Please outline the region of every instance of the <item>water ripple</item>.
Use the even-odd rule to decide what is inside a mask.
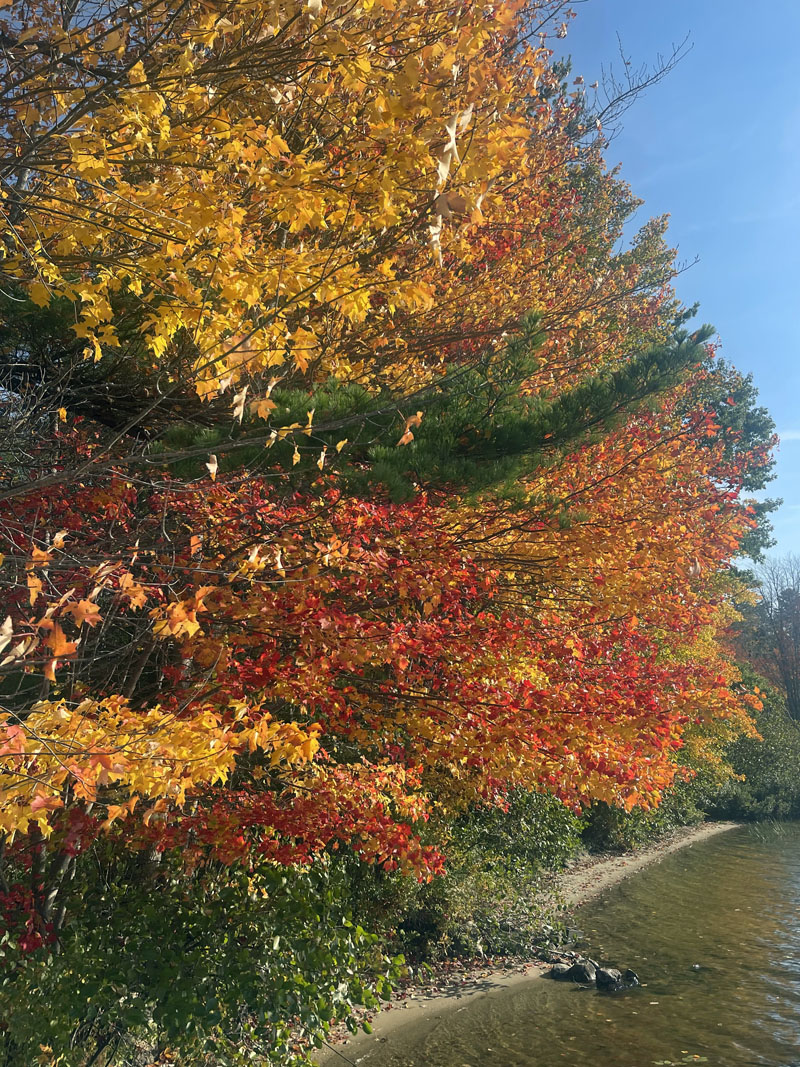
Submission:
[[[712,1067],[800,1067],[800,824],[775,828],[756,826],[719,835],[674,854],[583,908],[579,923],[594,956],[638,970],[646,984],[629,994],[613,998],[593,991],[538,980],[446,1014],[433,1025],[395,1033],[391,1041],[369,1051],[359,1062],[367,1067],[542,1067],[563,1064],[573,1067],[648,1067],[660,1061],[687,1062],[685,1057],[703,1056]]]

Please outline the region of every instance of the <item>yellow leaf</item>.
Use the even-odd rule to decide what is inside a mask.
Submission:
[[[38,306],[45,307],[50,304],[51,296],[51,292],[42,282],[38,281],[32,284],[29,291],[29,295],[32,302]]]
[[[34,573],[29,573],[27,576],[27,584],[29,591],[29,598],[30,606],[33,607],[42,590],[42,580]]]
[[[98,362],[102,357],[102,349],[97,339],[95,338],[91,338],[91,344],[84,349],[82,355],[87,359],[91,359],[95,362]]]

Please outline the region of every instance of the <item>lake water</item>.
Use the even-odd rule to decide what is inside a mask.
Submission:
[[[444,1012],[438,1020],[395,1032],[390,1041],[362,1050],[357,1062],[366,1067],[575,1067],[648,1067],[652,1065],[705,1062],[716,1067],[800,1067],[800,824],[774,828],[754,826],[724,833],[668,856],[663,861],[610,890],[575,913],[589,956],[638,971],[644,985],[623,995],[609,995],[567,984],[537,980]]]

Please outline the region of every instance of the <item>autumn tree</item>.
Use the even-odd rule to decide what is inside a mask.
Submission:
[[[800,718],[800,561],[793,554],[783,557],[770,557],[759,566],[755,574],[755,602],[744,608],[744,620],[739,629],[739,642],[744,654],[762,674],[785,695],[788,713],[794,719]]]
[[[723,365],[670,288],[675,269],[663,219],[645,225],[629,247],[619,242],[637,200],[602,160],[602,131],[587,132],[582,94],[568,92],[544,44],[565,13],[561,2],[420,5],[374,0],[348,5],[282,0],[79,9],[22,0],[1,9],[4,244],[0,374],[5,463],[0,478],[2,909],[12,990],[59,1004],[50,1033],[53,1062],[121,1064],[139,1039],[145,1052],[288,1063],[299,1028],[315,1039],[370,991],[342,976],[362,967],[380,989],[398,970],[336,904],[337,857],[429,880],[447,860],[424,825],[537,789],[578,810],[594,801],[653,807],[680,772],[676,753],[747,729],[751,698],[722,645],[736,591],[727,570],[760,523],[748,495],[769,475],[771,431],[744,379]],[[29,1061],[35,1035],[17,1007],[2,1002],[10,1064]],[[175,929],[166,958],[135,962],[136,932]],[[207,999],[169,992],[176,955],[185,951]],[[302,925],[317,921],[335,930],[335,959]],[[228,922],[243,953],[216,937]],[[265,1010],[255,991],[268,976],[271,1002]],[[128,999],[113,1003],[124,970]]]

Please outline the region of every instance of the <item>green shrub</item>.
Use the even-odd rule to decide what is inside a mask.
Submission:
[[[78,920],[67,928],[59,955],[6,957],[5,977],[0,988],[0,1016],[3,1020],[4,1067],[27,1067],[38,1062],[44,1045],[62,1067],[85,1067],[91,1062],[132,1065],[150,1063],[169,1050],[180,1067],[226,1067],[248,1063],[283,1065],[308,1062],[297,1046],[298,1033],[317,1045],[333,1021],[345,1020],[354,1029],[353,1012],[356,1005],[376,1006],[376,992],[386,994],[403,961],[385,958],[374,937],[347,919],[338,902],[339,888],[325,863],[302,872],[270,866],[249,873],[235,866],[188,881],[166,875],[138,886],[127,878],[86,887]]]
[[[762,690],[763,709],[755,715],[756,725],[762,739],[740,738],[728,750],[726,757],[739,777],[728,782],[713,800],[709,809],[714,816],[735,819],[794,818],[800,816],[800,724],[789,717],[784,700],[779,692],[758,680]]]
[[[353,909],[373,929],[381,923],[384,934],[394,939],[397,949],[414,960],[501,954],[528,954],[541,941],[543,925],[550,920],[542,893],[550,872],[562,866],[579,849],[581,821],[552,796],[519,791],[512,796],[508,810],[484,808],[473,810],[449,825],[442,823],[430,827],[429,834],[446,836],[447,873],[424,885],[376,870],[362,868],[352,877]]]
[[[701,771],[689,780],[677,782],[671,789],[666,790],[659,807],[648,811],[636,807],[630,812],[602,803],[595,803],[588,812],[582,840],[590,851],[624,852],[644,847],[684,826],[695,824],[703,820],[711,792],[715,786],[711,776]]]

